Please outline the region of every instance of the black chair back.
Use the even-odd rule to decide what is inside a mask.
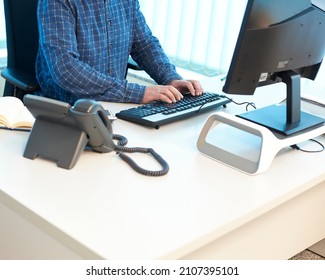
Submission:
[[[29,92],[39,88],[38,87],[35,77],[35,64],[38,47],[38,41],[39,37],[37,23],[37,8],[38,0],[4,0],[4,7],[6,26],[7,54],[7,67],[2,75],[7,80],[6,82],[4,95],[20,95],[17,97],[22,98],[25,90]],[[19,82],[23,83],[22,89],[19,86]],[[18,81],[18,85],[14,83]],[[24,86],[28,86],[25,89]]]

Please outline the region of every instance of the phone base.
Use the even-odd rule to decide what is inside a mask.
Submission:
[[[36,119],[32,129],[31,133],[27,142],[23,156],[30,159],[34,159],[38,156],[47,159],[55,161],[60,168],[71,169],[75,165],[81,154],[84,150],[88,142],[87,134],[76,127],[70,126],[64,123],[57,123],[49,120],[41,119]]]

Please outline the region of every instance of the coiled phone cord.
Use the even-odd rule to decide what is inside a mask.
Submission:
[[[167,162],[156,152],[151,148],[147,148],[135,147],[131,148],[129,147],[125,147],[128,141],[127,140],[124,136],[116,134],[113,134],[113,139],[118,141],[116,146],[115,144],[115,150],[122,160],[123,160],[127,163],[137,172],[143,175],[150,176],[162,176],[168,173],[169,169],[169,166]],[[135,161],[125,154],[126,153],[144,153],[151,154],[154,158],[162,167],[162,169],[160,170],[155,171],[147,170],[139,166]]]

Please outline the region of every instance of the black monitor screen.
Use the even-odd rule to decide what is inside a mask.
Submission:
[[[279,106],[275,105],[245,113],[239,116],[265,126],[282,134],[289,135],[322,125],[324,120],[315,116],[301,112],[300,95],[300,77],[315,79],[325,54],[325,13],[323,7],[317,6],[309,0],[248,0],[246,9],[233,56],[223,91],[230,94],[242,94],[249,95],[254,93],[257,87],[284,81],[287,86],[287,99],[286,106]]]

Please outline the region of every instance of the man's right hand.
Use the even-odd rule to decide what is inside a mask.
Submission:
[[[156,85],[158,86],[150,86],[146,87],[146,88],[142,102],[144,104],[150,103],[157,100],[163,101],[167,103],[174,103],[183,98],[183,95],[174,87],[169,85],[165,86],[161,85]]]

